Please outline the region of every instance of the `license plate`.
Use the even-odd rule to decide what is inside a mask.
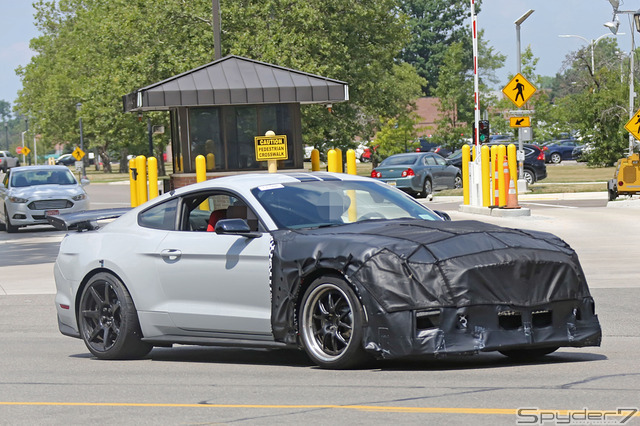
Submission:
[[[45,216],[59,215],[59,210],[48,210],[46,211],[45,212]]]
[[[387,181],[386,183],[389,185],[394,186],[396,186],[396,181]]]

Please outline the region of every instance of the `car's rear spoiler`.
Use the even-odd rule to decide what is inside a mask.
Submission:
[[[62,230],[76,230],[80,231],[89,230],[94,230],[99,228],[98,221],[118,218],[132,209],[129,207],[125,208],[118,208],[94,210],[88,210],[80,212],[57,215],[52,215],[47,217],[48,222],[57,229]]]

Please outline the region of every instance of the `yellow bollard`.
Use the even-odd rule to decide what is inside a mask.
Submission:
[[[499,184],[498,169],[499,171],[498,162],[498,145],[493,145],[490,150],[491,160],[491,167],[490,167],[492,175],[492,190],[493,188],[492,197],[492,201],[494,206],[499,206]]]
[[[275,160],[269,159],[271,160],[267,160],[268,168],[268,173],[276,173],[277,171],[277,160]],[[276,135],[274,131],[270,130],[269,129],[266,133],[265,131],[265,136],[274,136]]]
[[[338,163],[337,172],[339,173],[343,173],[343,167],[342,152],[340,148],[335,148],[335,149],[337,153]]]
[[[517,183],[518,177],[517,179],[518,174],[517,165],[516,152],[517,150],[515,144],[510,144],[507,146],[508,160],[510,175],[510,179],[514,180],[514,184],[517,195],[518,192]],[[506,186],[508,188],[510,183],[507,181]]]
[[[180,154],[179,161],[179,171],[184,171],[184,159],[182,154]]]
[[[136,161],[137,177],[137,194],[138,206],[144,203],[148,200],[147,189],[147,184],[146,161],[146,156],[137,156],[135,160]]]
[[[328,172],[332,172],[337,173],[339,172],[339,165],[338,154],[336,150],[332,149],[328,151],[327,158],[327,168]]]
[[[356,155],[354,150],[353,149],[349,149],[346,154],[347,172],[348,174],[353,175],[357,175],[356,160]]]
[[[481,165],[482,181],[482,185],[483,207],[489,207],[491,203],[491,194],[490,179],[491,175],[490,162],[490,150],[488,146],[485,145],[481,147]]]
[[[208,153],[206,157],[206,169],[209,170],[215,170],[215,155],[212,153]]]
[[[320,169],[320,154],[318,149],[313,149],[311,153],[311,171],[319,171]]]
[[[197,184],[206,180],[206,161],[204,155],[199,155],[195,157],[196,179]],[[209,210],[208,201],[204,201],[200,204],[199,209],[205,211]]]
[[[157,159],[154,157],[150,157],[147,161],[148,170],[149,188],[149,198],[150,200],[158,197],[158,174]]]
[[[470,205],[470,196],[469,173],[470,149],[471,147],[465,143],[462,148],[462,169],[463,191],[463,205]]]
[[[498,206],[502,207],[506,205],[507,188],[508,184],[505,180],[503,170],[503,165],[506,160],[506,147],[503,145],[498,145],[498,158],[497,162],[498,170],[498,176],[499,198],[499,202]]]
[[[130,189],[131,207],[135,207],[138,205],[137,194],[137,183],[134,177],[134,171],[136,168],[136,162],[134,158],[129,160],[129,171]]]

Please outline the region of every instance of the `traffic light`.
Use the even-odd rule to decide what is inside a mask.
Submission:
[[[489,142],[490,130],[489,120],[479,120],[479,143],[481,144]],[[476,134],[475,121],[473,127],[473,141],[475,144],[476,138]]]

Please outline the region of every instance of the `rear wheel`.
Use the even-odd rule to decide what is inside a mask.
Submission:
[[[559,164],[562,160],[561,155],[558,153],[552,153],[550,157],[550,161],[555,164]]]
[[[303,297],[300,312],[300,333],[305,351],[316,364],[323,368],[340,369],[352,368],[361,364],[369,358],[362,346],[364,319],[363,308],[354,293],[344,280],[336,277],[320,277],[313,282],[306,291]]]
[[[528,360],[534,360],[556,351],[559,347],[548,347],[546,348],[522,349],[512,350],[498,351],[502,354],[512,359],[525,361]]]
[[[112,274],[106,273],[99,273],[92,277],[82,292],[78,314],[78,320],[81,337],[92,354],[101,359],[137,359],[143,357],[152,349],[152,345],[141,341],[142,335],[135,307],[130,295],[120,280]]]
[[[432,194],[433,190],[432,183],[430,178],[426,178],[423,184],[423,188],[421,194],[420,194],[423,198],[427,198],[428,196]]]
[[[462,188],[462,177],[459,175],[457,175],[454,180],[454,189],[457,189]]]
[[[524,180],[528,183],[526,184],[530,185],[536,182],[535,175],[529,170],[525,169],[523,172],[523,176]]]

